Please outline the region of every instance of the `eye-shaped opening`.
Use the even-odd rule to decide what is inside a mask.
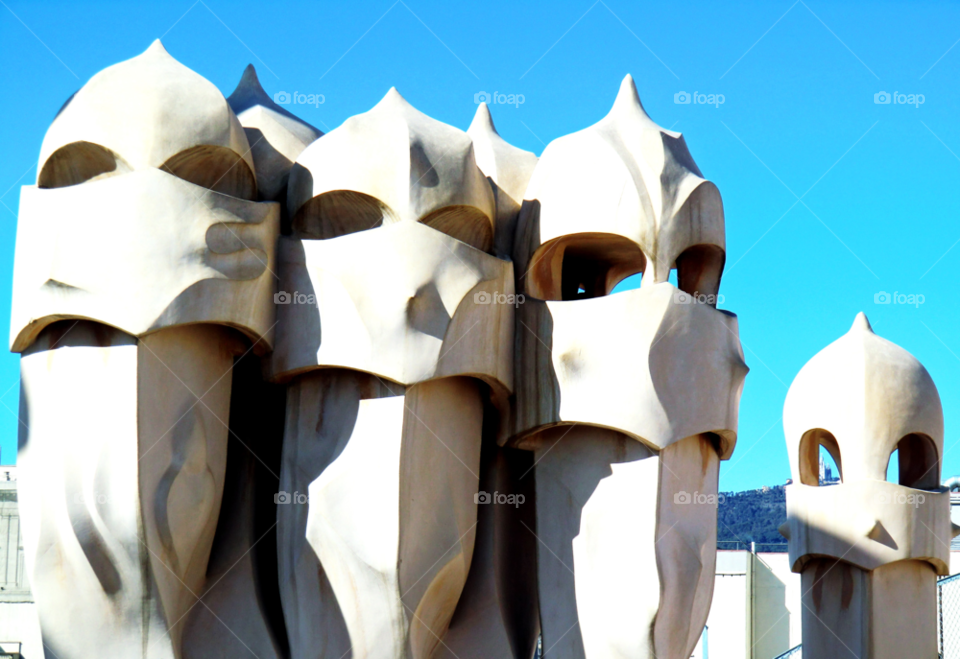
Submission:
[[[822,446],[833,460],[839,473],[840,480],[842,481],[842,466],[841,455],[838,443],[834,436],[827,430],[817,428],[806,431],[800,440],[799,455],[800,480],[803,485],[820,486],[820,451]]]
[[[437,210],[420,219],[421,223],[484,252],[489,252],[493,243],[493,231],[490,218],[476,207],[463,205],[446,206]]]
[[[204,188],[226,195],[252,201],[257,199],[257,187],[254,173],[244,159],[232,149],[214,145],[200,145],[183,150],[171,157],[161,165],[160,169],[177,177]]]
[[[66,145],[56,150],[45,162],[38,177],[38,187],[50,189],[70,186],[131,171],[129,165],[114,152],[98,144],[84,141],[78,141]]]
[[[374,197],[358,192],[347,190],[337,190],[324,193],[311,199],[296,211],[291,223],[293,234],[305,239],[328,239],[379,227],[396,221],[394,214],[387,206]]]
[[[400,221],[392,209],[375,197],[353,190],[333,190],[314,197],[297,209],[291,222],[292,233],[304,239],[329,239],[396,223]],[[442,208],[420,219],[421,223],[487,253],[492,246],[493,234],[490,219],[478,209],[470,206],[455,205]]]
[[[704,295],[715,301],[719,292],[720,282],[725,261],[725,251],[718,246],[710,244],[700,244],[689,247],[678,256],[676,260],[677,284],[680,289],[691,295]]]
[[[533,256],[527,277],[526,289],[530,296],[543,300],[573,300],[599,297],[609,294],[619,282],[627,277],[644,271],[646,264],[645,255],[635,243],[621,236],[602,233],[585,233],[561,237],[541,246]]]
[[[935,490],[939,487],[940,466],[938,452],[935,444],[929,436],[918,433],[913,433],[905,436],[898,442],[897,446],[891,454],[887,467],[888,481],[893,472],[892,468],[896,456],[897,474],[897,481],[900,485],[916,489]]]

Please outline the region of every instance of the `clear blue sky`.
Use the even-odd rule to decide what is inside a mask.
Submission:
[[[848,329],[858,311],[865,311],[879,334],[907,348],[927,366],[939,388],[946,416],[944,475],[960,473],[960,315],[956,270],[960,262],[960,120],[960,6],[928,2],[871,2],[639,3],[614,0],[538,3],[513,0],[460,3],[418,0],[372,2],[236,3],[208,0],[161,3],[85,2],[82,6],[2,0],[0,8],[0,145],[0,324],[7,328],[19,186],[36,180],[36,160],[45,130],[64,101],[98,70],[141,53],[158,36],[172,55],[230,94],[247,63],[253,62],[267,91],[324,94],[322,106],[290,106],[295,113],[325,131],[370,108],[394,85],[417,109],[465,130],[475,111],[474,95],[482,91],[524,95],[523,105],[491,107],[498,129],[509,142],[540,154],[548,141],[590,125],[605,115],[626,72],[633,73],[647,111],[660,125],[683,132],[699,167],[722,191],[727,219],[727,265],[723,281],[724,307],[738,314],[749,374],[742,396],[738,450],[721,471],[721,490],[737,490],[784,482],[789,472],[780,417],[787,388],[805,361]],[[18,356],[0,356],[0,420],[2,462],[13,462],[16,444]],[[924,295],[920,307],[873,302],[880,291]],[[723,105],[675,104],[675,93],[724,94]],[[875,104],[875,93],[924,94],[923,105]]]

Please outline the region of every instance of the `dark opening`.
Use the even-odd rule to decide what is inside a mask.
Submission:
[[[646,260],[644,254],[636,244],[628,239],[614,234],[588,233],[571,235],[554,240],[538,249],[532,260],[527,286],[528,295],[543,300],[573,300],[599,297],[609,294],[620,281],[645,270]]]
[[[898,442],[897,447],[892,453],[888,465],[888,481],[891,476],[891,464],[896,456],[897,471],[896,475],[898,483],[903,486],[917,489],[934,490],[939,487],[940,468],[938,452],[935,444],[931,438],[923,434],[913,433],[905,436]]]
[[[799,451],[799,457],[800,479],[802,484],[813,486],[820,486],[820,465],[821,447],[831,458],[836,467],[837,472],[836,476],[842,481],[842,464],[839,446],[834,436],[828,431],[819,428],[808,430],[801,439]]]

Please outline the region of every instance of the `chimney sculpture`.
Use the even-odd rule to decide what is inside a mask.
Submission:
[[[42,142],[37,184],[22,189],[14,274],[10,349],[21,354],[20,498],[27,560],[47,651],[60,659],[87,657],[93,648],[101,656],[179,659],[185,618],[202,590],[221,505],[234,357],[251,350],[264,354],[273,346],[275,245],[280,211],[276,203],[258,203],[255,169],[245,132],[221,93],[209,82],[173,59],[157,40],[144,54],[96,73],[61,109]]]
[[[98,73],[61,108],[42,145],[37,184],[22,191],[15,266],[10,349],[21,354],[20,491],[27,559],[48,652],[59,659],[88,656],[201,659],[249,651],[264,659],[532,659],[541,629],[547,658],[687,659],[700,636],[713,596],[719,463],[734,450],[744,365],[735,315],[716,309],[725,254],[723,208],[718,189],[703,178],[680,135],[658,127],[646,114],[628,75],[608,116],[587,129],[551,142],[540,159],[503,141],[483,104],[467,133],[419,113],[393,88],[375,107],[324,135],[269,98],[250,66],[229,99],[154,43],[146,53]],[[622,278],[643,273],[640,289],[609,295]]]
[[[540,630],[537,600],[537,539],[529,530],[536,527],[534,479],[532,475],[533,456],[531,452],[497,446],[496,438],[501,425],[494,409],[493,418],[485,420],[483,452],[481,458],[477,535],[471,571],[449,628],[436,659],[486,659],[490,657],[533,657]],[[536,155],[508,144],[497,132],[486,103],[480,103],[467,133],[472,139],[478,166],[490,182],[497,204],[497,228],[494,247],[495,255],[508,257],[512,249],[515,227],[526,187],[537,161]],[[516,307],[527,302],[523,297],[516,297]]]
[[[204,659],[211,656],[253,653],[260,659],[278,659],[285,655],[284,615],[277,578],[276,506],[272,497],[278,490],[285,404],[284,387],[263,382],[260,360],[251,354],[234,364],[230,425],[231,431],[223,505],[208,569],[208,589],[201,594],[205,605],[195,605],[185,620],[184,659]],[[248,139],[256,171],[258,201],[280,201],[281,228],[289,223],[284,210],[289,172],[303,149],[323,133],[290,113],[272,99],[261,86],[253,65],[248,66],[227,102],[235,113]],[[244,629],[244,639],[239,639],[233,629]]]
[[[528,296],[517,312],[515,359],[516,394],[511,428],[505,428],[509,445],[535,451],[537,526],[540,612],[545,653],[563,659],[602,657],[688,659],[700,635],[711,604],[716,552],[716,512],[719,462],[734,452],[740,391],[747,370],[739,343],[736,315],[715,309],[725,255],[723,206],[717,188],[702,177],[681,135],[660,128],[644,113],[632,77],[626,76],[611,112],[596,125],[549,143],[534,170],[521,211],[514,254],[517,289]],[[618,281],[642,272],[641,288],[610,295]],[[675,267],[677,287],[667,280]]]
[[[787,485],[787,520],[780,532],[788,539],[791,567],[802,576],[802,654],[813,659],[848,655],[874,659],[936,657],[936,578],[949,573],[949,542],[955,534],[949,517],[949,492],[939,486],[943,445],[943,419],[939,394],[928,372],[912,354],[875,334],[863,313],[857,316],[849,332],[814,356],[801,370],[789,389],[784,408],[784,428],[794,484]],[[819,487],[818,460],[821,446],[832,456],[840,472],[840,483],[829,487]],[[886,482],[888,463],[896,451],[899,468],[899,483]]]
[[[277,345],[270,361],[272,378],[289,383],[281,490],[309,494],[309,506],[280,506],[279,519],[281,584],[292,649],[328,644],[335,633],[343,640],[331,648],[333,659],[352,647],[353,657],[427,659],[436,651],[453,614],[470,569],[476,531],[481,442],[485,400],[504,407],[512,385],[513,306],[499,300],[513,297],[512,265],[487,253],[494,244],[496,211],[491,187],[476,163],[469,135],[425,116],[392,89],[375,108],[350,119],[304,150],[290,175],[288,201],[293,235],[280,239],[280,283]]]

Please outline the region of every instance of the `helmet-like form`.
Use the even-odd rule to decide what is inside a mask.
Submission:
[[[949,574],[949,540],[953,535],[949,515],[949,493],[939,486],[941,457],[943,449],[943,418],[939,394],[926,368],[906,350],[874,334],[866,316],[858,314],[849,332],[820,352],[803,367],[791,386],[784,406],[784,427],[794,481],[787,489],[787,521],[780,530],[788,539],[792,568],[799,573],[807,562],[826,555],[869,571],[900,560],[928,560],[940,574]],[[818,465],[821,445],[831,454],[840,470],[841,484],[820,487]],[[886,482],[887,466],[895,450],[899,460],[899,483]]]

